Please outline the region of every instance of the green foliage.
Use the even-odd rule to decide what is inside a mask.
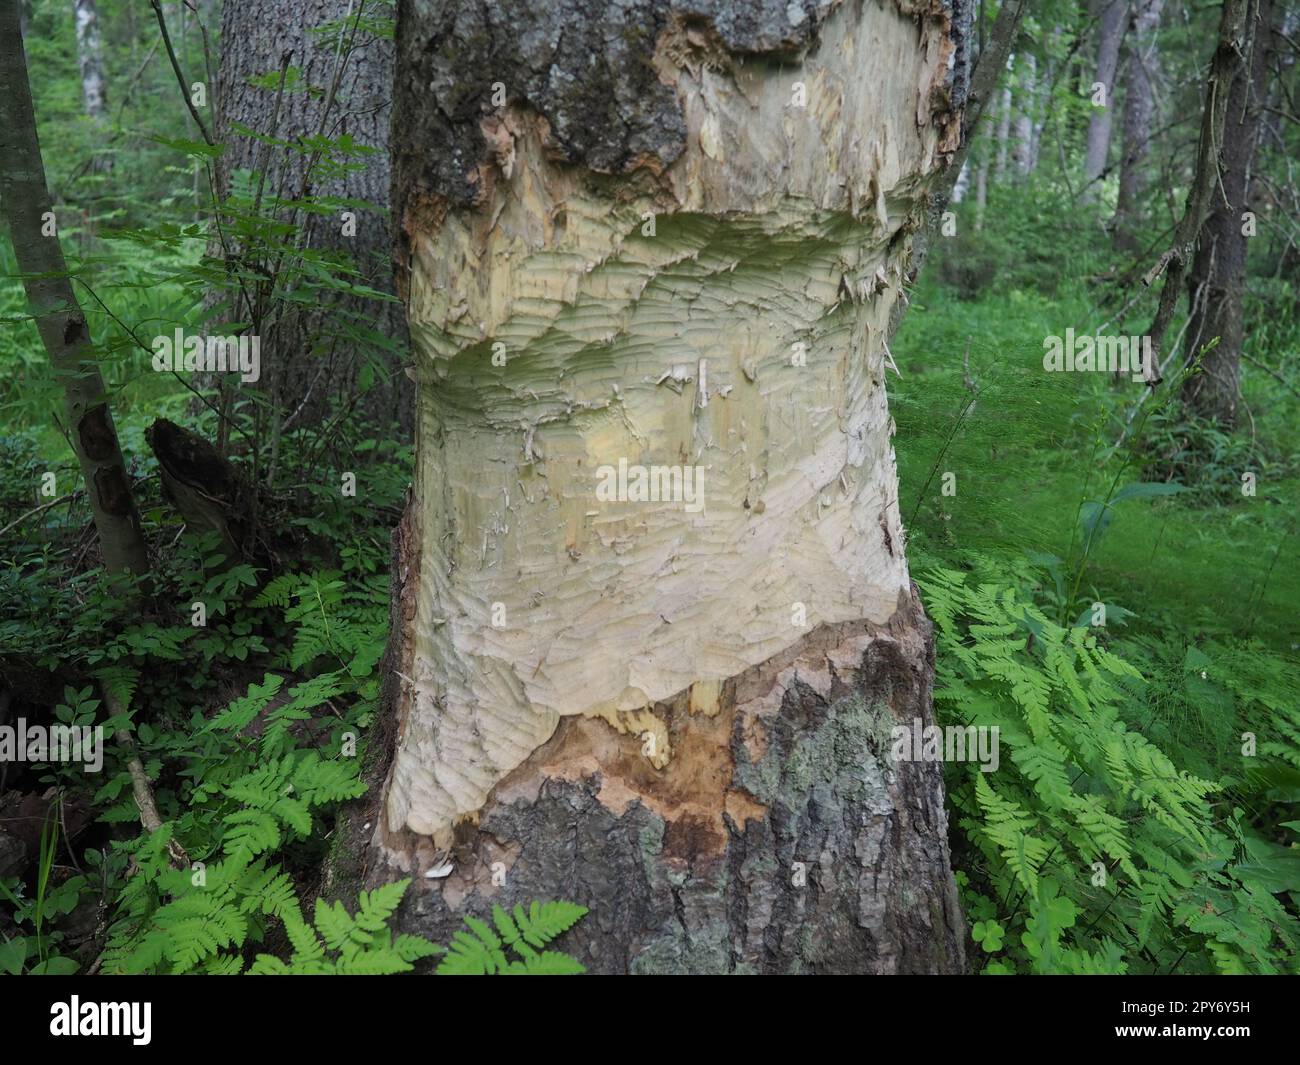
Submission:
[[[541,902],[533,901],[527,912],[518,904],[510,913],[498,905],[493,907],[493,926],[469,914],[463,919],[468,931],[457,932],[437,970],[439,975],[576,975],[585,972],[584,967],[573,958],[561,952],[543,949],[546,945],[573,926],[588,912],[585,907],[565,901]]]
[[[11,904],[13,921],[18,928],[17,934],[0,937],[0,975],[68,975],[77,971],[78,965],[75,959],[59,952],[58,948],[63,938],[61,931],[50,927],[58,918],[69,913],[76,907],[88,883],[85,875],[71,877],[56,885],[50,880],[59,829],[53,817],[42,826],[35,892],[32,898],[23,898],[23,885],[17,877],[0,878],[0,897]]]
[[[166,805],[177,811],[158,831],[117,847],[118,857],[129,857],[137,870],[122,888],[105,958],[106,971],[153,972],[228,971],[229,958],[223,951],[263,939],[266,916],[279,916],[286,902],[293,903],[293,885],[286,871],[272,858],[292,854],[293,845],[312,840],[320,831],[318,815],[364,793],[356,757],[323,756],[319,749],[298,747],[290,726],[305,721],[339,689],[336,678],[318,677],[294,687],[272,705],[282,686],[281,678],[271,674],[198,730],[185,746],[173,739],[173,750],[186,755],[179,791]],[[96,799],[105,803],[130,787],[125,769],[102,788]],[[204,856],[188,868],[174,869],[173,838],[192,856]],[[265,723],[260,738],[248,734],[255,718]]]
[[[956,859],[965,872],[963,898],[984,952],[998,955],[995,971],[1102,972],[1241,971],[1272,973],[1296,971],[1300,928],[1292,906],[1300,886],[1300,850],[1262,839],[1225,795],[1233,779],[1207,780],[1181,769],[1131,724],[1148,684],[1140,672],[1104,644],[1104,630],[1059,626],[1023,590],[1036,584],[1032,568],[975,557],[972,572],[933,568],[921,580],[938,639],[935,703],[941,722],[998,729],[1001,766],[991,774],[974,764],[950,766],[949,797],[967,849]],[[1271,729],[1279,739],[1264,754],[1298,755],[1291,720],[1284,710]],[[1253,656],[1262,667],[1289,674],[1288,686],[1276,689],[1274,703],[1296,684],[1295,671],[1257,650]],[[1257,698],[1259,687],[1238,682]]]
[[[290,901],[278,911],[293,949],[288,963],[273,955],[259,954],[248,971],[250,975],[384,975],[411,971],[414,962],[438,952],[438,948],[424,939],[406,934],[393,935],[387,924],[411,881],[402,880],[370,892],[361,891],[356,915],[349,914],[340,901],[332,904],[316,899],[314,927],[304,920],[296,902]]]

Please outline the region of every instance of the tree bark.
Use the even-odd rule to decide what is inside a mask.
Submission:
[[[1156,46],[1156,36],[1164,0],[1138,0],[1134,7],[1130,50],[1125,70],[1125,89],[1121,161],[1117,205],[1112,224],[1115,246],[1125,250],[1136,250],[1137,243],[1134,230],[1139,221],[1141,196],[1144,188],[1144,166],[1148,151],[1154,107],[1153,93],[1154,73],[1158,66],[1159,56]]]
[[[1163,273],[1163,280],[1159,302],[1152,323],[1147,332],[1151,339],[1151,356],[1157,368],[1160,364],[1163,341],[1181,295],[1189,261],[1196,249],[1203,225],[1218,189],[1221,163],[1218,155],[1224,142],[1230,87],[1248,65],[1241,49],[1246,38],[1247,16],[1250,0],[1223,0],[1216,45],[1206,84],[1205,97],[1191,186],[1187,194],[1184,212],[1177,225],[1170,246],[1144,278],[1143,283],[1149,286]]]
[[[106,117],[106,83],[100,39],[97,8],[95,0],[74,0],[74,13],[76,28],[77,51],[85,114],[96,124],[102,124]]]
[[[1251,41],[1248,66],[1243,66],[1228,89],[1228,104],[1218,162],[1218,178],[1188,279],[1190,321],[1188,331],[1187,361],[1193,362],[1206,346],[1217,340],[1201,357],[1199,371],[1184,379],[1180,396],[1189,409],[1229,430],[1235,426],[1240,395],[1240,365],[1243,340],[1242,300],[1246,271],[1248,235],[1244,214],[1249,209],[1252,167],[1268,85],[1268,67],[1272,26],[1271,0],[1259,0],[1249,27]]]
[[[294,201],[305,195],[363,202],[379,209],[356,207],[355,234],[345,234],[341,214],[299,214],[304,247],[346,252],[362,273],[357,283],[392,294],[392,237],[387,209],[391,182],[388,153],[393,57],[392,41],[359,31],[335,92],[329,90],[340,68],[337,48],[316,30],[359,10],[359,0],[299,0],[288,19],[281,0],[227,0],[222,6],[220,71],[218,77],[216,139],[225,145],[219,183],[223,194],[229,190],[229,176],[238,169],[265,173],[265,210],[274,196]],[[294,425],[319,420],[329,408],[329,401],[350,394],[363,361],[357,357],[358,342],[339,338],[327,314],[304,313],[279,320],[267,360],[264,384],[287,421],[301,408]],[[274,148],[236,131],[236,124],[284,141],[350,136],[357,145],[374,150],[323,182],[308,181],[306,154]],[[362,409],[376,419],[409,435],[413,424],[412,387],[396,364],[387,366],[388,382],[375,386]],[[398,304],[358,300],[358,311],[374,329],[406,346],[405,318]],[[276,85],[278,71],[286,64],[297,70],[301,83],[280,94]],[[369,0],[368,16],[379,17],[381,6]]]
[[[142,574],[149,569],[147,550],[87,323],[76,299],[58,238],[39,145],[19,19],[19,0],[0,0],[0,197],[30,307],[51,363],[64,388],[68,431],[83,474],[106,570]]]
[[[934,179],[960,146],[967,4],[793,4],[645,1],[619,9],[579,1],[480,4],[400,2],[394,156],[399,248],[419,378],[417,477],[395,560],[392,740],[368,851],[369,882],[415,875],[401,925],[445,939],[464,915],[535,898],[565,896],[593,909],[563,946],[599,972],[938,972],[964,968],[964,931],[949,865],[940,766],[889,759],[891,728],[932,722],[930,630],[907,572],[885,388],[888,328]],[[642,498],[620,478],[657,466],[678,490]]]
[[[1085,197],[1095,198],[1099,180],[1106,171],[1111,135],[1115,82],[1120,50],[1127,20],[1128,0],[1099,0],[1094,9],[1098,15],[1098,47],[1096,72],[1094,82],[1104,85],[1105,98],[1102,105],[1094,107],[1089,120],[1084,167]]]
[[[1017,177],[1023,180],[1032,174],[1036,161],[1034,151],[1034,113],[1037,103],[1037,59],[1032,53],[1023,53],[1018,57],[1020,69],[1017,95],[1021,105],[1015,119],[1015,139],[1014,160]]]

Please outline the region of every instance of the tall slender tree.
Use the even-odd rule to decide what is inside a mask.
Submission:
[[[106,569],[141,574],[148,570],[148,553],[86,318],[78,305],[59,242],[38,139],[19,16],[19,0],[0,0],[0,205],[6,219],[29,304],[48,355],[65,393],[68,434],[82,471]]]
[[[1247,25],[1248,33],[1243,48],[1249,63],[1241,65],[1229,88],[1223,135],[1216,162],[1217,180],[1188,279],[1189,321],[1187,358],[1199,361],[1199,371],[1184,380],[1181,396],[1190,409],[1228,429],[1235,427],[1240,396],[1240,367],[1244,336],[1242,304],[1246,273],[1248,240],[1256,228],[1250,210],[1253,166],[1262,113],[1267,103],[1269,61],[1273,36],[1271,0],[1255,0]]]
[[[1087,198],[1094,198],[1097,193],[1097,183],[1107,168],[1115,103],[1114,96],[1119,57],[1127,20],[1128,0],[1097,0],[1093,7],[1097,20],[1097,57],[1094,85],[1101,85],[1102,100],[1095,105],[1089,119],[1084,166],[1084,193]]]
[[[1157,34],[1164,0],[1136,0],[1132,12],[1129,53],[1125,67],[1125,86],[1121,157],[1117,206],[1111,225],[1116,246],[1132,250],[1136,245],[1134,231],[1140,219],[1141,197],[1145,187],[1145,167],[1152,130],[1155,76],[1159,68],[1159,53],[1157,47]]]
[[[98,10],[95,0],[74,0],[77,50],[84,110],[88,117],[96,124],[103,124],[106,119],[106,82],[99,26]]]

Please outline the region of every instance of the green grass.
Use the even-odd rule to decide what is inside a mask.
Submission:
[[[1111,385],[1106,374],[1043,372],[1043,336],[1088,328],[1104,318],[1077,290],[1049,298],[1030,290],[991,291],[969,302],[931,280],[918,291],[892,347],[904,377],[889,379],[891,409],[897,422],[901,509],[909,530],[909,555],[915,568],[931,560],[958,561],[965,552],[1068,555],[1080,500],[1104,495],[1119,459],[1104,454],[1118,439],[1123,417],[1144,389],[1138,384]],[[1269,455],[1293,447],[1286,429],[1295,409],[1276,381],[1246,368],[1246,398],[1264,427],[1278,432],[1277,440],[1258,440],[1254,459],[1243,455],[1241,468],[1263,470],[1254,499],[1233,490],[1241,469],[1192,469],[1181,481],[1191,491],[1168,499],[1119,503],[1112,526],[1088,562],[1083,588],[1095,587],[1099,599],[1124,606],[1142,618],[1169,611],[1186,627],[1255,636],[1287,650],[1300,638],[1293,605],[1300,596],[1300,574],[1294,564],[1294,515],[1300,512],[1300,485],[1293,454]],[[971,374],[977,394],[963,384],[963,359],[969,337]],[[945,498],[940,491],[943,471],[956,474],[956,494]],[[1149,479],[1141,470],[1129,470],[1121,482]]]

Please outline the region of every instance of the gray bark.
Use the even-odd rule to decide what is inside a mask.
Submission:
[[[1021,106],[1014,120],[1015,136],[1014,162],[1018,178],[1026,178],[1033,172],[1035,164],[1034,141],[1034,114],[1037,102],[1037,58],[1028,52],[1018,57],[1021,70],[1018,77],[1018,100]]]
[[[996,134],[996,164],[994,170],[994,182],[1001,185],[1006,178],[1010,147],[1010,137],[1013,114],[1013,91],[1011,83],[1012,76],[1009,72],[1006,76],[1006,83],[1001,93]]]
[[[1132,230],[1137,225],[1144,182],[1144,167],[1148,153],[1154,109],[1154,79],[1160,61],[1155,41],[1164,0],[1137,0],[1134,9],[1130,51],[1125,70],[1125,88],[1122,149],[1117,206],[1112,225],[1117,247],[1132,249],[1136,245]]]
[[[337,49],[313,31],[362,7],[358,0],[302,0],[289,15],[280,0],[230,0],[222,5],[220,71],[218,76],[215,137],[227,147],[221,162],[220,185],[224,193],[234,170],[265,172],[264,203],[278,197],[292,201],[307,195],[361,201],[373,207],[356,207],[356,235],[344,236],[341,215],[297,214],[306,248],[346,251],[362,273],[356,282],[393,293],[391,229],[387,209],[390,190],[388,150],[393,62],[393,42],[360,32],[344,65],[329,111],[330,89],[340,68]],[[264,341],[264,382],[286,422],[299,425],[322,418],[331,402],[352,393],[360,367],[356,343],[333,336],[329,314],[306,313],[283,320]],[[289,142],[319,136],[335,139],[346,135],[373,152],[348,161],[353,167],[320,183],[307,180],[307,155],[269,147],[234,130],[236,124]],[[374,387],[362,409],[408,435],[412,424],[410,382],[394,361],[385,356],[388,383]],[[399,304],[376,301],[349,302],[344,306],[405,347],[405,321]],[[280,95],[274,86],[283,63],[299,70],[301,85]],[[272,87],[254,87],[249,79],[269,76]],[[370,0],[369,15],[380,15],[379,6]]]
[[[1085,197],[1094,198],[1097,192],[1097,182],[1106,170],[1111,138],[1112,118],[1115,102],[1114,95],[1119,56],[1127,20],[1128,0],[1099,0],[1096,11],[1099,15],[1097,61],[1094,82],[1105,86],[1104,106],[1094,107],[1089,120],[1084,167]]]
[[[1217,340],[1200,358],[1199,371],[1185,380],[1180,393],[1185,405],[1228,431],[1235,427],[1240,396],[1241,355],[1245,338],[1242,305],[1246,274],[1248,239],[1243,214],[1249,209],[1253,168],[1261,116],[1268,89],[1268,69],[1272,30],[1272,0],[1260,0],[1249,23],[1247,50],[1249,63],[1240,70],[1229,88],[1226,116],[1217,165],[1218,180],[1188,279],[1190,321],[1188,329],[1187,362],[1195,361],[1205,346]]]

